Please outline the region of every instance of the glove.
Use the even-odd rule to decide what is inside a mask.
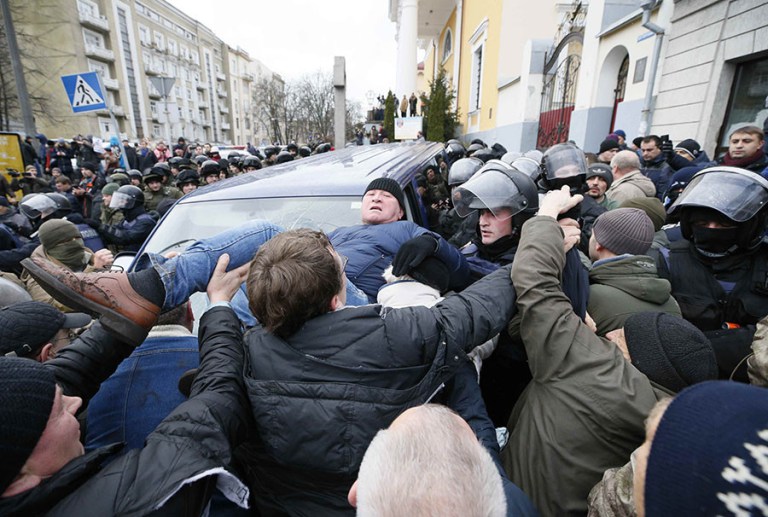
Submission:
[[[674,154],[673,144],[671,140],[663,140],[661,146],[662,154],[667,162]]]
[[[423,234],[405,242],[398,251],[392,263],[393,271],[393,275],[397,276],[401,276],[408,273],[411,269],[417,266],[428,257],[432,256],[437,250],[438,246],[438,242],[436,238],[429,234]]]
[[[100,221],[94,219],[88,218],[89,219],[85,219],[85,223],[92,228],[98,230],[101,225]]]

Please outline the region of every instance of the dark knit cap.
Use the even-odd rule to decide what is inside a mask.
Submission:
[[[448,290],[451,276],[449,268],[439,259],[433,257],[429,257],[424,260],[416,267],[411,269],[409,274],[414,280],[427,285],[437,290],[443,295]]]
[[[651,246],[655,232],[653,224],[648,216],[642,210],[634,208],[619,208],[601,214],[595,221],[592,231],[598,243],[617,255],[629,254],[636,255],[644,255]]]
[[[639,197],[635,198],[631,198],[621,203],[620,208],[636,208],[644,211],[652,221],[654,227],[654,231],[659,231],[666,221],[666,212],[663,204],[657,197]]]
[[[598,154],[600,154],[606,151],[614,149],[619,150],[620,148],[617,140],[610,139],[606,139],[601,142]]]
[[[98,166],[96,163],[92,162],[85,162],[81,164],[81,169],[87,169],[93,172],[99,171],[98,170]]]
[[[58,244],[77,238],[83,238],[76,226],[70,221],[62,219],[55,219],[47,221],[40,226],[38,233],[40,241],[45,249],[49,249],[54,247]]]
[[[380,190],[385,191],[393,195],[397,199],[402,210],[405,211],[405,207],[404,194],[398,182],[390,178],[383,177],[372,180],[365,189],[365,193],[372,190]]]
[[[55,378],[52,371],[36,361],[18,358],[0,357],[0,459],[0,493],[4,492],[18,474],[37,444],[47,425],[53,405],[56,387]]]
[[[718,370],[716,358],[710,342],[702,332],[687,320],[664,313],[650,312],[633,314],[626,321],[624,327],[626,342],[632,364],[652,381],[670,390],[677,392],[692,384],[717,378]]]
[[[691,158],[695,158],[699,155],[701,147],[699,143],[692,139],[687,139],[682,141],[675,146],[674,150],[681,150],[687,153]]]
[[[613,181],[613,175],[610,166],[606,164],[602,163],[596,163],[589,166],[587,171],[586,180],[596,176],[600,177],[605,180],[607,184],[607,188],[611,188],[610,187]]]
[[[645,487],[645,515],[764,515],[766,501],[768,496],[768,469],[765,452],[768,442],[768,390],[735,382],[718,381],[698,384],[681,392],[665,411],[657,428],[648,457]]]
[[[614,132],[612,133],[615,134],[622,137],[622,138],[626,139],[626,132],[623,130],[620,129],[612,131]]]
[[[107,183],[102,189],[102,195],[111,195],[115,193],[121,185],[117,183]]]
[[[91,317],[81,313],[72,313],[66,314],[46,303],[30,301],[15,304],[0,309],[0,355],[12,354],[21,357],[34,357],[56,334],[60,329],[81,328],[91,323]]]
[[[701,167],[695,166],[691,166],[682,168],[675,172],[671,178],[667,191],[685,188],[692,179],[695,174],[703,170]]]

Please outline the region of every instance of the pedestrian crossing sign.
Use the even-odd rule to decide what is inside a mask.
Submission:
[[[107,109],[102,87],[97,72],[87,72],[60,77],[63,83],[69,99],[73,112],[77,113],[98,110]]]

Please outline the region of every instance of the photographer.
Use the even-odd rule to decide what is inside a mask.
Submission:
[[[42,178],[37,176],[37,170],[34,165],[28,165],[25,170],[22,177],[18,179],[18,172],[15,176],[11,183],[10,188],[14,191],[21,190],[23,195],[51,192],[50,183],[48,179]]]

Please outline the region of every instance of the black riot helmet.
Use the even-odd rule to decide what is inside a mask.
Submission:
[[[179,188],[186,184],[191,183],[198,184],[200,177],[197,171],[193,169],[185,169],[178,174],[176,183]]]
[[[526,156],[520,156],[512,162],[511,166],[527,175],[535,182],[540,178],[541,174],[540,162]]]
[[[262,168],[262,164],[258,157],[254,156],[247,156],[243,158],[240,164],[242,169],[246,172],[252,170],[258,170]]]
[[[168,165],[172,168],[178,169],[180,165],[185,159],[182,157],[178,156],[174,156],[168,160]]]
[[[466,149],[459,141],[455,140],[451,140],[446,144],[445,148],[446,156],[446,160],[448,163],[450,165],[460,159],[465,157],[466,153]]]
[[[492,149],[488,148],[480,148],[472,153],[470,157],[479,159],[486,163],[491,160],[497,158],[496,153]]]
[[[170,168],[168,164],[163,162],[159,162],[154,165],[149,169],[145,170],[143,177],[144,182],[147,183],[153,179],[157,179],[159,181],[163,181],[163,179],[170,176],[171,174]]]
[[[301,146],[298,151],[299,155],[302,157],[307,157],[311,155],[312,151],[310,147],[305,145],[306,146]]]
[[[287,145],[286,150],[287,151],[290,153],[294,154],[298,153],[298,149],[299,149],[297,144],[292,142]]]
[[[276,163],[279,164],[288,162],[293,160],[295,156],[288,151],[282,151],[280,152],[279,152],[276,159]]]
[[[144,203],[144,196],[142,190],[135,186],[131,185],[124,185],[119,188],[112,196],[110,203],[109,208],[114,209],[128,210]]]
[[[70,213],[72,208],[70,202],[64,195],[57,193],[47,193],[43,194],[30,194],[22,198],[19,209],[22,214],[35,223],[39,223],[49,219],[61,218]]]
[[[525,174],[498,160],[493,160],[484,166],[467,182],[453,190],[452,199],[457,212],[461,217],[465,217],[477,210],[487,209],[498,219],[513,218],[513,227],[518,228],[528,219],[535,215],[538,209],[538,193],[534,182]]]
[[[448,183],[450,187],[459,186],[467,181],[479,170],[483,167],[484,163],[479,159],[473,157],[458,159],[450,168],[448,176]]]
[[[466,154],[467,156],[471,156],[476,152],[487,147],[480,143],[472,143],[466,150]]]
[[[756,248],[762,240],[765,232],[768,200],[768,181],[759,175],[740,168],[723,166],[718,166],[705,169],[696,174],[671,206],[668,212],[670,216],[679,217],[683,237],[693,242],[697,250],[706,256],[713,258],[722,257],[740,251],[747,251]],[[696,224],[696,220],[720,222],[724,228],[703,228]]]
[[[567,143],[561,143],[550,147],[543,155],[541,164],[542,168],[542,174],[538,185],[545,190],[556,190],[565,185],[570,186],[572,194],[583,193],[586,178],[587,166],[583,151],[574,145]]]
[[[280,150],[280,148],[276,146],[268,146],[264,148],[264,152],[266,159],[268,159],[272,156],[278,154]]]
[[[214,160],[205,160],[202,164],[200,168],[200,176],[204,178],[207,176],[214,174],[218,175],[220,171],[220,167],[218,162]]]

